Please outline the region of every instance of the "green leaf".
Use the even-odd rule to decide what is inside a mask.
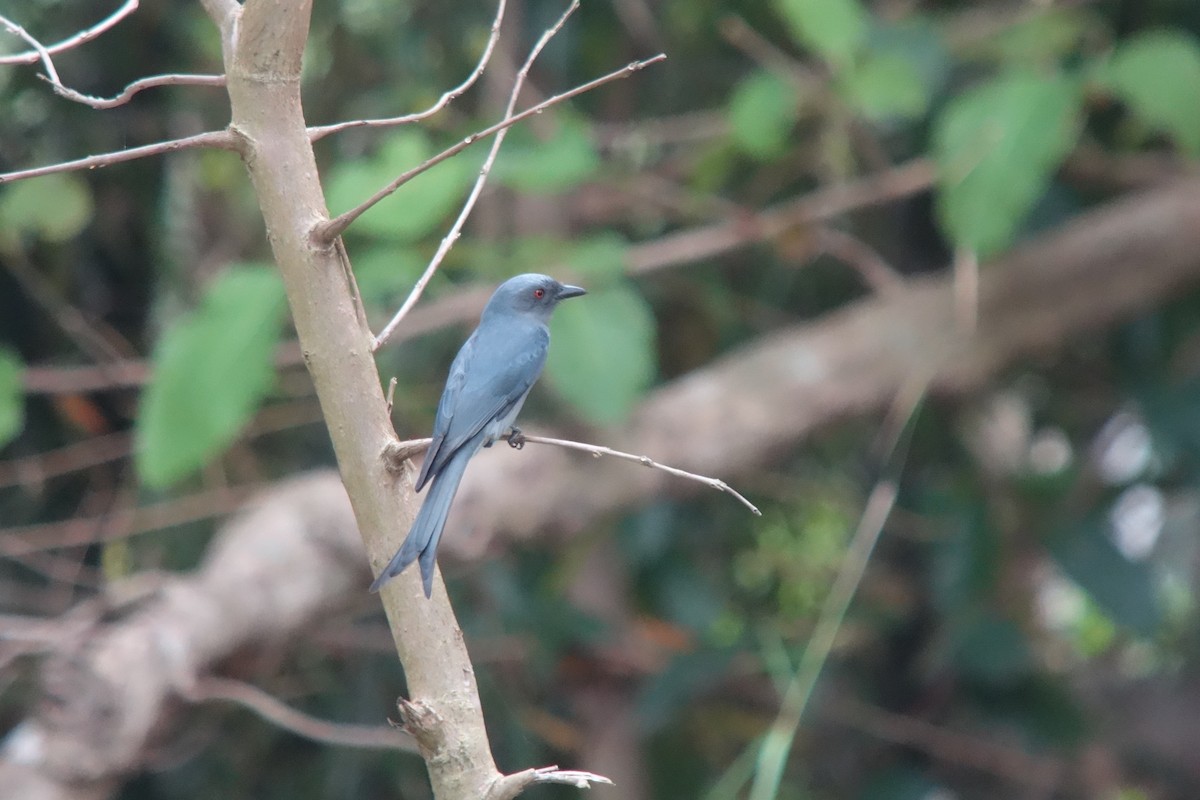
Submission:
[[[1182,32],[1156,31],[1134,37],[1118,46],[1107,63],[1097,70],[1097,79],[1125,103],[1139,117],[1155,129],[1164,131],[1195,156],[1200,154],[1200,46],[1195,38]]]
[[[860,50],[868,32],[870,17],[859,0],[775,0],[776,11],[785,19],[794,41],[813,49],[827,60],[837,66],[847,65]]]
[[[757,72],[741,82],[732,95],[728,111],[732,138],[736,144],[748,153],[760,159],[767,160],[780,154],[784,149],[797,118],[798,100],[795,88],[786,80],[767,72]]]
[[[0,446],[5,445],[22,431],[24,420],[24,403],[22,379],[23,363],[15,352],[5,347],[0,347]]]
[[[582,240],[576,244],[567,256],[567,263],[589,282],[585,288],[596,289],[605,284],[623,279],[627,265],[628,242],[616,233],[603,233]]]
[[[1048,540],[1047,547],[1061,570],[1079,585],[1113,621],[1143,635],[1152,634],[1160,624],[1162,613],[1153,576],[1147,564],[1128,561],[1108,538],[1106,525],[1097,518],[1065,530]]]
[[[479,163],[477,155],[463,153],[435,166],[400,187],[395,193],[378,203],[352,224],[350,231],[403,242],[416,241],[433,232],[464,199],[466,190],[473,180]],[[341,213],[361,203],[398,176],[435,155],[435,150],[425,134],[417,130],[407,130],[390,137],[376,156],[341,165],[332,172],[328,187],[328,203],[334,214]]]
[[[223,450],[255,412],[274,380],[273,351],[281,330],[286,307],[282,283],[272,267],[245,265],[231,267],[210,286],[199,308],[177,322],[165,332],[154,352],[152,379],[145,392],[136,426],[136,464],[143,481],[152,488],[163,488],[193,472]]]
[[[1002,64],[1045,65],[1057,64],[1066,56],[1076,50],[1089,34],[1096,18],[1079,8],[1055,8],[1045,7],[1023,20],[1004,27],[994,36],[984,39],[968,54],[968,58],[989,58]]]
[[[869,56],[847,71],[839,83],[840,90],[849,103],[870,120],[884,120],[892,118],[913,119],[923,115],[928,106],[930,98],[920,71],[912,61],[896,54],[880,54]]]
[[[591,421],[600,424],[612,424],[623,420],[654,377],[656,365],[655,342],[655,321],[647,302],[627,284],[618,284],[592,292],[585,297],[566,304],[556,312],[552,327],[552,341],[547,368],[548,378],[557,390]]]
[[[575,187],[598,171],[601,162],[586,123],[569,115],[561,115],[557,120],[553,136],[543,142],[525,128],[512,133],[501,150],[491,174],[497,181],[516,190],[532,193],[554,193]]]
[[[427,265],[427,259],[414,249],[388,244],[377,244],[372,246],[357,249],[353,264],[356,281],[364,303],[370,306],[388,306],[402,300],[407,296]]]
[[[20,182],[4,191],[0,198],[0,232],[6,240],[30,232],[49,242],[60,242],[71,238],[77,234],[90,222],[93,212],[93,199],[88,185],[76,175],[56,174]]]
[[[1044,194],[1057,167],[1074,145],[1080,128],[1082,95],[1078,84],[1060,76],[1049,77],[1017,72],[1003,77],[958,97],[947,106],[935,125],[933,150],[939,170],[938,216],[953,242],[985,257],[1007,247],[1034,203]]]

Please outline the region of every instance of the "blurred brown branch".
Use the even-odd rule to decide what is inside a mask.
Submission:
[[[260,688],[244,682],[225,678],[203,677],[182,692],[190,702],[224,701],[238,704],[283,729],[313,741],[331,746],[416,752],[416,745],[400,730],[391,726],[336,723],[318,719],[295,709]]]
[[[722,474],[740,475],[780,456],[819,425],[883,407],[915,369],[931,369],[934,391],[963,392],[977,388],[1015,358],[1060,347],[1062,343],[1136,313],[1200,280],[1200,181],[1192,180],[1112,203],[980,270],[979,328],[972,338],[956,333],[952,279],[945,276],[919,278],[894,297],[873,296],[824,319],[775,332],[652,393],[613,439],[698,472],[718,468]],[[86,657],[74,651],[49,656],[46,692],[60,701],[40,704],[0,747],[0,785],[20,787],[29,800],[104,795],[113,782],[138,765],[141,751],[180,679],[194,680],[225,652],[264,640],[283,641],[346,599],[359,596],[367,578],[342,482],[334,473],[321,473],[281,485],[226,527],[196,574],[169,579],[148,603],[85,638]],[[490,453],[476,459],[463,484],[443,550],[453,558],[479,557],[496,537],[525,537],[549,530],[568,537],[596,518],[670,492],[698,491],[692,484],[666,484],[667,477],[600,460],[579,464],[555,447],[520,454]],[[541,503],[527,503],[521,487],[537,484]],[[173,643],[170,659],[159,649],[162,642]]]

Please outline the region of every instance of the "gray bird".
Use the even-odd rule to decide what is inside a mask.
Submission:
[[[587,293],[582,288],[563,284],[544,274],[521,274],[506,281],[497,288],[484,309],[478,326],[454,359],[435,417],[432,439],[414,488],[419,491],[432,479],[429,492],[400,549],[370,587],[373,592],[419,558],[425,596],[430,598],[437,547],[453,500],[469,460],[480,450],[509,432],[531,388],[542,372],[549,346],[548,322],[559,301]]]

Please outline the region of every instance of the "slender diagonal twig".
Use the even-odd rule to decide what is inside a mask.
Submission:
[[[329,135],[351,129],[363,127],[391,127],[419,121],[429,118],[443,109],[473,86],[485,70],[497,44],[506,8],[506,0],[499,0],[495,17],[492,23],[488,40],[476,66],[463,82],[443,93],[437,101],[423,111],[390,118],[353,120],[321,126],[310,127],[308,131],[311,141],[315,142]]]
[[[338,723],[319,719],[295,709],[260,688],[241,681],[215,677],[202,677],[181,692],[191,703],[218,700],[236,703],[252,711],[262,718],[285,730],[318,743],[344,747],[396,750],[416,752],[416,745],[411,737],[395,727]]]
[[[417,302],[451,248],[460,237],[462,229],[482,192],[493,165],[509,129],[497,131],[471,191],[451,229],[442,239],[436,252],[400,308],[378,337],[373,340],[372,349],[377,350]],[[573,0],[552,26],[546,30],[535,44],[517,74],[504,113],[505,118],[512,117],[522,89],[534,62],[549,42],[562,28],[570,17],[579,8],[579,0]]]
[[[110,98],[103,98],[84,94],[61,84],[52,83],[56,94],[98,110],[108,109],[126,104],[138,93],[148,89],[166,86],[188,86],[223,87],[226,83],[226,77],[222,75],[174,73],[151,76],[134,81],[127,85],[122,92]]]
[[[590,91],[612,81],[627,77],[655,63],[665,60],[665,53],[647,59],[633,62],[619,69],[548,99],[513,116],[500,121],[489,127],[472,134],[428,160],[405,172],[360,205],[334,218],[314,227],[311,236],[315,242],[326,246],[342,233],[355,220],[373,206],[422,173],[484,139],[523,120],[541,113],[553,106]]]
[[[186,137],[47,165],[39,167],[5,173],[0,173],[0,185],[21,180],[59,173],[100,168],[128,161],[181,151],[202,148],[220,149],[233,151],[237,149],[237,140],[227,131],[212,131]]]
[[[699,482],[717,490],[730,494],[754,514],[761,517],[761,511],[744,496],[721,480],[689,472],[657,462],[646,456],[628,453],[601,446],[567,440],[520,434],[520,441],[557,446],[589,453],[594,457],[610,456],[640,464],[647,467],[660,470],[675,476]]]
[[[139,0],[127,0],[111,14],[90,27],[80,31],[72,36],[43,48],[47,54],[54,55],[84,44],[98,37],[138,9]],[[36,48],[18,53],[0,56],[0,65],[21,64],[32,64],[41,59],[41,52]]]
[[[887,442],[882,448],[885,474],[873,487],[829,593],[822,607],[811,637],[804,649],[799,665],[784,693],[779,712],[761,741],[749,800],[773,800],[777,794],[784,768],[804,712],[879,538],[897,499],[899,476],[904,460],[904,446],[929,382],[928,375],[914,375],[897,393],[887,418],[892,430],[883,432]]]
[[[608,456],[640,464],[679,477],[698,482],[731,495],[757,516],[761,516],[760,510],[745,497],[721,480],[701,475],[660,463],[646,456],[629,453],[587,443],[524,434],[515,432],[503,436],[516,450],[528,443],[551,445],[588,453],[597,458]],[[432,440],[428,438],[402,441],[392,440],[385,446],[382,456],[388,463],[398,467],[402,462],[417,455],[426,449]]]

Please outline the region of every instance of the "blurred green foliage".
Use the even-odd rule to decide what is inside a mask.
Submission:
[[[865,295],[857,274],[815,250],[806,233],[679,267],[628,274],[640,245],[691,227],[745,222],[770,205],[919,156],[933,158],[939,178],[931,193],[836,220],[905,274],[943,268],[955,249],[992,256],[1119,193],[1123,186],[1074,174],[1072,160],[1099,151],[1108,170],[1146,155],[1191,168],[1200,148],[1200,5],[1168,0],[1046,4],[832,0],[664,0],[658,3],[586,4],[545,52],[531,78],[541,98],[664,48],[669,61],[541,115],[511,131],[471,225],[429,287],[428,302],[532,268],[587,285],[590,296],[558,314],[547,377],[531,397],[526,417],[597,430],[620,425],[647,392],[790,322],[818,317]],[[778,797],[878,800],[1028,796],[1033,778],[959,757],[919,735],[932,725],[976,750],[1051,758],[1070,768],[1055,797],[1196,798],[1200,774],[1152,741],[1130,743],[1110,713],[1135,714],[1144,686],[1184,684],[1198,668],[1196,581],[1200,436],[1199,299],[1184,294],[1117,329],[1065,344],[1057,358],[1014,365],[976,398],[932,401],[916,421],[897,504],[796,740]],[[599,722],[629,717],[647,797],[739,798],[754,777],[757,747],[778,710],[879,467],[867,458],[878,420],[849,420],[749,475],[727,477],[764,507],[760,521],[717,493],[685,501],[665,497],[562,539],[513,544],[491,558],[448,568],[501,766],[584,763],[597,748]],[[313,424],[239,439],[259,415],[313,400],[296,365],[275,363],[276,346],[292,337],[268,246],[241,163],[229,152],[190,153],[0,186],[0,433],[6,462],[114,432],[134,433],[133,457],[0,489],[0,518],[13,527],[87,515],[98,497],[179,498],[221,482],[255,483],[333,461],[325,434]],[[473,69],[495,10],[491,3],[317,2],[303,90],[313,125],[424,109]],[[204,707],[159,764],[122,789],[127,800],[208,796],[269,798],[428,796],[419,761],[313,746],[243,714]],[[22,168],[225,126],[228,106],[219,89],[157,89],[114,111],[88,111],[53,95],[30,67],[0,67],[0,171]],[[376,329],[404,299],[469,192],[484,155],[479,145],[425,173],[357,221],[346,237],[359,288]],[[240,659],[231,668],[327,719],[379,722],[404,680],[374,619],[340,618],[284,658]],[[509,88],[502,70],[421,126],[344,132],[316,144],[332,212],[348,209],[401,173],[498,118]],[[84,92],[110,94],[147,73],[219,70],[219,41],[197,2],[144,9],[94,42],[57,58],[64,79]],[[62,321],[67,307],[152,368],[147,387],[23,395],[29,370],[90,362]],[[382,377],[400,376],[395,415],[401,435],[426,436],[447,367],[465,332],[441,329],[380,353]],[[88,550],[83,574],[98,583],[156,567],[193,564],[213,527],[204,522]],[[60,614],[38,562],[0,561],[0,612]],[[33,0],[8,11],[49,42],[95,22],[95,4]],[[522,52],[561,11],[561,3],[510,0],[514,52]],[[0,683],[0,731],[16,722],[30,682]],[[576,587],[602,568],[615,599],[593,604]],[[1095,788],[1080,777],[1087,758],[1116,765]],[[1162,719],[1163,737],[1192,741],[1196,728]],[[18,275],[22,263],[36,265],[46,303]],[[877,710],[867,721],[844,712],[847,697]],[[1198,701],[1180,690],[1185,721]]]
[[[196,471],[232,442],[268,394],[275,375],[273,359],[286,308],[282,282],[272,266],[231,265],[207,288],[199,309],[176,320],[161,336],[152,357],[152,376],[145,390],[135,425],[136,442],[135,463],[144,484],[151,488],[163,488]]]

